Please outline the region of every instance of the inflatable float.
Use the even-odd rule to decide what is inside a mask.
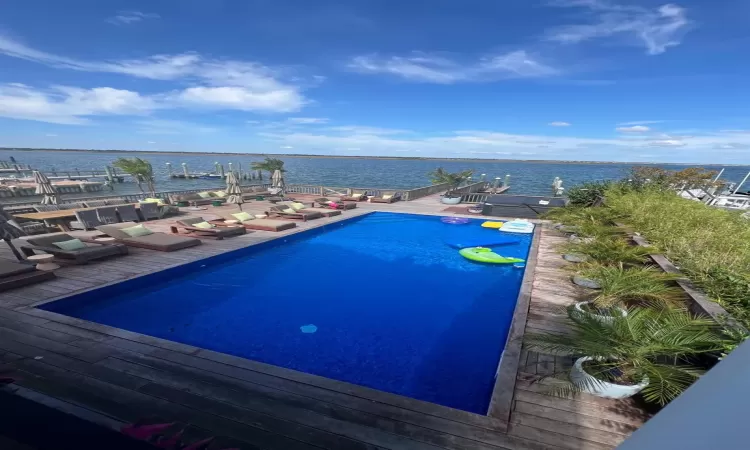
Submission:
[[[498,238],[495,234],[496,237],[492,238],[489,237],[482,240],[477,239],[473,240],[459,241],[458,240],[450,241],[446,240],[445,244],[453,248],[460,249],[476,247],[493,247],[497,246],[518,244],[520,241],[514,238],[499,236]]]
[[[517,219],[515,220],[504,223],[500,229],[500,231],[512,233],[516,233],[527,234],[532,233],[535,225],[526,220]]]
[[[470,260],[478,262],[497,264],[503,264],[520,263],[525,262],[525,260],[511,257],[504,257],[491,251],[491,249],[482,247],[476,247],[472,248],[466,248],[459,251],[462,256]]]
[[[504,224],[504,222],[496,221],[486,221],[481,224],[482,227],[486,228],[497,229],[501,228]]]
[[[442,223],[451,224],[468,224],[470,220],[471,219],[459,217],[443,217],[440,219]]]

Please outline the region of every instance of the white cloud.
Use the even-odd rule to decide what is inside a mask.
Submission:
[[[474,61],[459,61],[441,56],[423,53],[414,53],[408,56],[394,56],[386,57],[375,54],[354,57],[348,65],[350,69],[361,73],[376,74],[388,74],[400,77],[410,81],[443,84],[450,84],[462,82],[486,82],[501,79],[544,77],[559,74],[558,70],[537,60],[525,51],[520,50],[509,53],[484,57]]]
[[[565,43],[576,43],[597,38],[606,38],[619,35],[625,35],[633,39],[646,48],[648,54],[654,55],[663,53],[670,47],[679,45],[690,24],[684,8],[674,4],[665,4],[655,9],[651,9],[633,5],[621,5],[605,0],[558,0],[552,3],[554,6],[583,8],[587,10],[586,17],[592,18],[587,24],[563,26],[550,30],[547,39]]]
[[[288,90],[276,90],[264,92],[259,92],[243,87],[192,87],[170,96],[169,99],[179,104],[190,105],[207,108],[243,110],[244,111],[259,111],[290,112],[297,111],[305,102],[299,93],[292,89]]]
[[[0,84],[0,116],[19,119],[23,119],[64,124],[84,124],[88,122],[88,116],[109,114],[116,115],[130,115],[145,114],[159,107],[154,101],[135,92],[104,87],[88,89],[60,86],[55,87],[47,91],[36,90],[24,84],[10,83],[12,84]]]
[[[44,136],[51,137],[56,137],[59,135],[55,134],[47,133],[49,134],[47,134]]]
[[[173,55],[153,55],[145,58],[109,61],[86,61],[48,53],[34,49],[7,37],[0,36],[0,54],[61,68],[89,72],[113,73],[158,80],[181,80],[190,87],[163,96],[183,106],[194,106],[251,111],[274,112],[290,112],[300,110],[307,102],[299,85],[281,80],[280,74],[270,68],[258,63],[247,61],[207,59],[196,53],[185,53]]]
[[[676,139],[663,139],[661,140],[653,140],[648,143],[650,146],[661,147],[682,147],[688,144],[682,140]]]
[[[293,117],[287,119],[287,122],[295,124],[323,124],[328,122],[330,119],[326,118],[302,117]]]
[[[291,146],[286,145],[288,146],[282,146],[279,148],[284,149],[291,149],[295,148]]]
[[[171,135],[184,134],[207,133],[219,132],[218,128],[207,126],[203,124],[177,120],[157,119],[136,120],[135,124],[138,128],[140,133],[147,134]]]
[[[650,131],[650,128],[646,126],[642,125],[634,125],[632,126],[628,126],[618,127],[617,126],[616,131],[626,133],[642,133]]]
[[[133,23],[139,22],[145,20],[149,20],[158,19],[161,17],[157,14],[153,13],[145,13],[138,11],[118,11],[116,15],[105,20],[108,22],[117,25],[127,25]]]
[[[664,120],[642,120],[638,121],[631,121],[618,123],[617,126],[625,126],[640,125],[644,125],[657,124],[667,122]]]
[[[571,126],[571,124],[567,122],[559,121],[553,121],[548,124],[549,126],[558,127],[566,127]]]
[[[156,142],[154,141],[147,141],[147,144],[156,144]]]

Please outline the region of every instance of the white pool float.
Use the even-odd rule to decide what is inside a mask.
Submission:
[[[516,220],[509,221],[503,224],[503,225],[499,230],[503,232],[515,233],[528,234],[533,232],[535,225],[526,220],[518,219],[514,219]]]

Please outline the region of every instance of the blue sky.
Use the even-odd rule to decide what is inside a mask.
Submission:
[[[750,2],[743,0],[702,1],[687,0],[674,3],[646,0],[433,0],[426,2],[347,0],[288,0],[73,1],[7,0],[0,16],[0,147],[34,147],[458,157],[480,158],[745,163],[750,152],[750,59],[746,58],[750,35]]]

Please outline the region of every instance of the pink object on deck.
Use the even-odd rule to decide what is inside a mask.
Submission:
[[[176,423],[168,423],[145,425],[137,425],[133,424],[124,426],[121,429],[121,433],[133,438],[140,440],[146,440],[155,435],[173,426]]]

